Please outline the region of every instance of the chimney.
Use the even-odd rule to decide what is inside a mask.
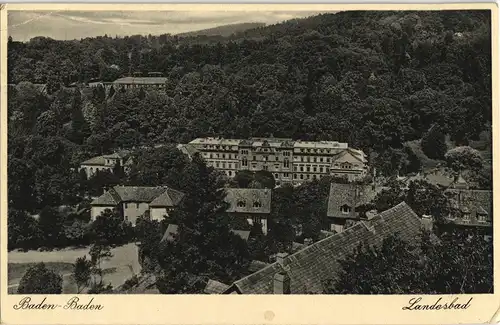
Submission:
[[[284,261],[284,260],[288,255],[288,253],[281,252],[276,254],[276,262],[277,262],[281,265],[283,265]]]
[[[273,293],[276,294],[290,294],[290,278],[286,272],[275,273],[273,280]]]
[[[304,240],[304,244],[307,246],[311,245],[313,242],[312,238],[307,238],[305,239]]]

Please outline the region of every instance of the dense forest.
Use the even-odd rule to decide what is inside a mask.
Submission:
[[[486,134],[486,150],[491,149],[491,44],[489,11],[381,12],[356,11],[322,15],[239,32],[229,37],[215,36],[180,37],[168,35],[113,38],[107,36],[71,41],[59,41],[39,36],[24,44],[9,38],[8,49],[9,82],[15,84],[9,91],[8,109],[9,123],[9,168],[9,177],[30,180],[25,184],[17,184],[18,189],[52,178],[51,187],[66,187],[70,182],[61,180],[55,175],[68,174],[84,159],[120,148],[129,148],[147,144],[187,142],[198,136],[220,135],[225,137],[274,136],[302,139],[344,141],[369,153],[371,165],[384,175],[416,171],[421,167],[407,144],[439,131],[453,145],[466,145]],[[111,89],[107,94],[103,88],[90,89],[81,84],[76,87],[66,87],[75,82],[83,83],[96,79],[110,81],[129,72],[162,71],[168,78],[166,91]],[[433,158],[444,159],[445,149],[428,155]],[[40,185],[39,191],[50,196],[53,190]],[[55,190],[58,196],[73,189]],[[43,93],[39,84],[47,84]],[[429,145],[427,141],[422,144],[424,150]]]

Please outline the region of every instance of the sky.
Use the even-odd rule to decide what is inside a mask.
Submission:
[[[318,12],[290,11],[268,11],[264,12],[246,11],[111,11],[8,11],[8,33],[15,41],[28,41],[35,36],[43,36],[61,40],[82,39],[80,38],[108,35],[108,36],[147,35],[173,34],[210,28],[231,24],[257,22],[272,24],[295,18],[301,18],[318,14]]]

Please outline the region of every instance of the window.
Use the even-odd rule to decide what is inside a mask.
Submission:
[[[232,168],[232,164],[230,163],[228,163],[228,168],[231,169]]]
[[[245,207],[246,206],[246,202],[245,201],[241,201],[241,200],[237,202],[237,206],[240,207]]]
[[[310,172],[310,166],[307,166],[307,172]]]
[[[252,217],[252,221],[254,224],[261,223],[260,220],[260,218],[258,217]]]
[[[317,157],[314,157],[313,160],[315,162],[317,162]]]
[[[261,203],[258,201],[254,201],[253,206],[254,208],[258,208],[262,207]]]
[[[296,179],[297,179],[297,174],[293,174],[293,178]]]
[[[301,172],[305,170],[304,169],[303,166],[300,166],[300,170]]]
[[[225,154],[222,154],[222,158],[225,159]]]
[[[209,156],[211,158],[213,158],[213,154],[211,152]]]
[[[138,203],[136,203],[136,208],[139,209],[140,204]]]
[[[470,213],[468,212],[464,212],[462,218],[464,222],[469,222],[470,220]]]
[[[351,212],[351,207],[347,205],[343,205],[342,207],[341,205],[341,212],[345,214],[347,214]]]
[[[216,157],[219,158],[219,154],[217,152]]]
[[[125,208],[128,208],[128,203],[124,203]]]
[[[315,167],[317,166],[313,167],[313,171],[316,172],[317,171],[317,167]]]
[[[303,179],[303,174],[300,174],[300,179]]]
[[[275,159],[277,162],[279,160],[278,156],[276,156]]]
[[[219,168],[220,163],[217,161],[216,164],[216,168]]]
[[[242,166],[248,166],[248,162],[246,158],[243,158],[242,161]]]
[[[320,172],[323,173],[324,171],[323,172],[323,167],[320,167]]]
[[[308,173],[306,176],[307,179],[310,179],[310,175]]]
[[[267,171],[268,170],[268,166],[266,165],[264,165],[263,168],[263,170]]]
[[[310,157],[309,156],[306,158],[307,162],[310,162]]]
[[[283,177],[288,178],[289,177],[289,173],[284,173]]]
[[[290,163],[288,159],[286,158],[284,161],[284,168],[289,168],[290,167]]]
[[[232,176],[232,171],[228,171],[228,175],[231,176]]]
[[[280,176],[276,173],[275,172],[274,176],[277,180],[279,177]]]
[[[477,217],[478,221],[479,222],[483,223],[486,222],[486,214],[482,213],[478,213]]]
[[[222,164],[222,168],[225,169],[226,168],[226,164],[224,161]]]
[[[294,166],[293,170],[296,172],[297,170],[297,166]]]
[[[323,162],[323,157],[320,157],[320,162]]]
[[[257,160],[256,157],[257,156],[253,156],[253,160],[256,161]]]

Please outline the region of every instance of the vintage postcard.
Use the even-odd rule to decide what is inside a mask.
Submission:
[[[7,4],[1,8],[1,323],[9,324],[443,324],[499,322],[500,296],[496,290],[494,218],[498,215],[498,138],[498,8],[492,4],[430,5],[261,5]]]

